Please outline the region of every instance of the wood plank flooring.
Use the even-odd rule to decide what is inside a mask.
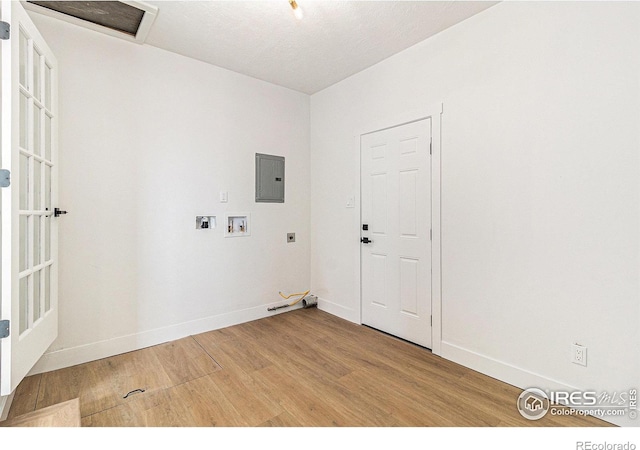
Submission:
[[[79,400],[78,398],[27,413],[11,419],[0,422],[0,427],[81,427],[81,420],[79,406]]]
[[[18,388],[9,414],[9,418],[79,397],[82,426],[91,427],[401,427],[510,427],[611,426],[597,418],[548,415],[538,421],[529,421],[521,417],[514,405],[521,390],[436,356],[429,351],[363,326],[356,325],[316,309],[304,309],[198,335],[129,353],[26,378]]]

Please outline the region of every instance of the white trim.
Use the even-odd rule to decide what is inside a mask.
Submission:
[[[360,214],[356,215],[357,221],[358,239],[360,235],[361,213],[361,136],[375,132],[430,118],[431,122],[432,155],[431,166],[431,190],[432,194],[431,209],[432,231],[433,231],[431,256],[432,276],[431,291],[432,324],[431,331],[432,335],[431,350],[433,354],[440,355],[442,336],[441,325],[442,321],[441,262],[441,181],[441,116],[443,112],[443,103],[436,103],[425,108],[409,111],[404,111],[392,120],[380,121],[357,134],[354,138],[354,145],[358,158],[358,172],[357,196]],[[356,287],[357,309],[353,315],[358,318],[357,323],[362,323],[361,255],[360,245],[357,252],[357,266]],[[339,314],[335,314],[341,317],[346,318]]]
[[[504,362],[488,356],[464,348],[442,340],[441,345],[441,357],[521,389],[538,388],[544,391],[567,391],[571,392],[580,390],[580,388]],[[622,426],[637,426],[637,422],[632,420],[627,416],[598,417],[612,424]],[[516,400],[514,397],[514,409]]]
[[[9,411],[13,401],[15,393],[15,389],[10,395],[0,397],[0,421],[3,421],[7,419]]]
[[[275,315],[302,308],[302,304],[272,312],[267,311],[267,307],[280,306],[281,301],[261,306],[220,314],[182,323],[88,344],[45,353],[28,375],[33,375],[60,369],[164,343],[213,330],[227,327]]]
[[[432,227],[432,259],[431,263],[432,273],[431,287],[432,291],[431,305],[432,309],[432,344],[431,349],[434,355],[441,355],[442,328],[442,247],[441,220],[441,138],[443,106],[440,103],[438,112],[435,107],[432,116],[432,133],[431,137],[432,141],[431,179],[432,207],[431,213]]]
[[[152,5],[143,2],[137,1],[120,0],[121,2],[145,11],[143,17],[139,26],[138,31],[135,37],[135,42],[142,44],[145,42],[147,37],[158,14],[158,8]]]
[[[143,44],[146,40],[153,24],[158,13],[158,8],[152,5],[138,1],[119,0],[123,3],[144,11],[143,17],[138,29],[136,36],[132,36],[126,33],[117,31],[112,29],[77,18],[30,3],[23,1],[20,2],[26,10],[32,11],[40,14],[58,19],[78,26],[132,42]]]
[[[355,253],[355,264],[354,277],[355,281],[354,290],[354,298],[357,299],[357,309],[354,314],[357,319],[355,322],[362,325],[362,312],[361,301],[362,297],[361,290],[362,282],[361,245],[359,241],[362,234],[361,226],[363,222],[362,217],[361,185],[362,173],[362,165],[361,144],[362,136],[361,134],[354,137],[354,145],[357,150],[355,153],[357,162],[358,174],[355,197],[356,201],[357,214],[354,214],[354,229],[358,231],[356,238],[358,241],[357,250]]]
[[[318,297],[318,309],[319,309],[335,316],[354,323],[357,324],[361,324],[360,315],[360,310],[358,307],[357,309],[347,308],[340,304],[332,302],[323,298]]]

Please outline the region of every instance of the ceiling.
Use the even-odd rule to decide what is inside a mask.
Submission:
[[[304,15],[301,20],[296,19],[287,0],[237,1],[150,1],[144,2],[158,7],[158,14],[144,44],[157,47],[308,94],[313,94],[486,9],[497,2],[473,1],[346,1],[297,0]]]
[[[222,0],[90,1],[48,1],[23,2],[27,8],[85,27],[163,49],[285,87],[308,94],[316,93],[494,5],[496,1],[428,0],[400,1],[364,0],[296,0],[303,13],[302,19],[296,18],[288,0]],[[101,26],[104,21],[117,23],[128,14],[129,5],[148,11],[141,20],[137,19],[138,31],[132,35]]]

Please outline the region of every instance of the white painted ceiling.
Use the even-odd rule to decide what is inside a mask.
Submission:
[[[157,47],[308,94],[313,94],[486,9],[497,2],[473,1],[347,1],[297,0],[305,16],[300,20],[295,18],[288,0],[236,1],[148,1],[144,2],[158,7],[159,13],[144,44]]]

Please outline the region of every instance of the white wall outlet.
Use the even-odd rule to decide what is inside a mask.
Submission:
[[[587,347],[582,346],[578,344],[572,344],[572,362],[578,365],[587,366]]]
[[[228,191],[221,191],[220,194],[220,202],[223,203],[229,202],[228,201]]]

